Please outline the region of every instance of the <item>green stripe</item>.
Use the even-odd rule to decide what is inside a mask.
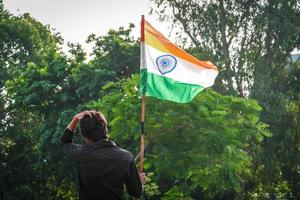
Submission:
[[[160,99],[163,99],[172,101],[180,103],[186,103],[191,101],[198,93],[204,89],[205,88],[199,85],[189,84],[179,82],[167,77],[163,77],[152,73],[147,73],[147,69],[142,69],[141,72],[141,92],[143,95],[156,97]]]

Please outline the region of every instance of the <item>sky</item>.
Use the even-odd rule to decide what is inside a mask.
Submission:
[[[74,43],[80,43],[89,52],[91,52],[91,46],[84,43],[90,33],[94,33],[97,35],[105,35],[109,29],[117,29],[121,26],[128,27],[129,23],[134,23],[136,27],[133,31],[133,36],[137,38],[140,34],[140,27],[139,25],[142,13],[144,14],[147,21],[148,21],[167,37],[170,32],[167,24],[159,21],[157,16],[147,14],[150,12],[150,0],[4,0],[5,7],[12,13],[16,15],[22,14],[26,12],[44,24],[50,24],[51,28],[55,28],[56,31],[61,33],[62,37],[67,41]]]
[[[56,31],[61,33],[66,42],[80,43],[87,52],[90,53],[92,49],[92,45],[85,44],[85,41],[90,34],[94,33],[97,35],[104,35],[111,29],[117,29],[121,26],[128,27],[129,23],[134,23],[136,27],[133,31],[133,36],[137,38],[140,34],[140,27],[139,25],[142,13],[144,14],[147,21],[149,21],[155,28],[175,42],[175,38],[171,34],[171,24],[159,22],[158,17],[154,15],[149,15],[150,8],[155,5],[148,0],[4,0],[5,7],[12,13],[16,15],[22,14],[26,12],[44,24],[50,24],[51,28],[55,28]],[[294,50],[293,53],[300,53],[300,50]],[[63,50],[67,51],[66,45]]]

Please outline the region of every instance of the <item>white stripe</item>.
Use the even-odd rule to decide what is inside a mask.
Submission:
[[[140,42],[140,69],[145,69],[146,67],[145,51],[145,44],[144,42]]]
[[[145,45],[146,61],[147,71],[158,75],[167,77],[180,82],[184,83],[200,85],[204,87],[208,87],[213,85],[214,81],[218,74],[218,71],[210,69],[203,68],[200,68],[196,65],[173,55],[177,60],[177,64],[174,70],[170,72],[163,75],[159,71],[156,63],[156,59],[160,56],[168,54],[170,54],[162,51],[158,50],[146,44]]]

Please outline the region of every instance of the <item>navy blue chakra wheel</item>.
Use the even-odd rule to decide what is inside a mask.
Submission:
[[[156,64],[160,73],[163,74],[169,73],[174,70],[177,64],[177,61],[175,57],[171,55],[167,54],[168,55],[163,55],[158,57],[156,60]]]

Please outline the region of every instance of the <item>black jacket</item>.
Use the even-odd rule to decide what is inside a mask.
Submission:
[[[61,145],[65,152],[71,156],[75,161],[77,165],[79,176],[79,185],[80,189],[79,194],[80,200],[112,200],[123,199],[123,185],[125,184],[129,194],[137,198],[141,197],[142,187],[141,182],[136,168],[134,159],[132,154],[129,152],[116,146],[113,142],[105,140],[101,140],[89,145],[81,145],[72,143],[73,133],[70,129],[66,129],[60,139]]]

